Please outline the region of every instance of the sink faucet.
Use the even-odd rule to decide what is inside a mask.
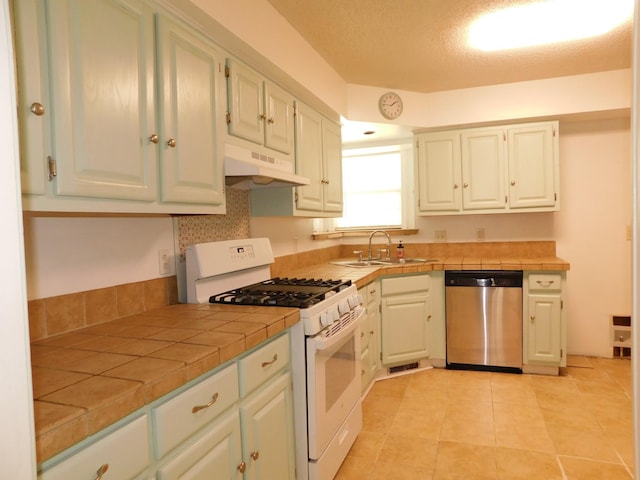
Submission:
[[[391,254],[391,237],[386,231],[382,230],[375,230],[370,234],[368,244],[368,260],[370,261],[374,259],[372,255],[372,238],[378,233],[384,234],[387,238],[387,259],[389,259]],[[377,259],[383,260],[380,253]]]

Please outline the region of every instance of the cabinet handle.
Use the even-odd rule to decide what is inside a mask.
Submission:
[[[261,363],[261,367],[266,367],[276,362],[278,358],[277,354],[274,354],[272,360],[270,361],[266,361]]]
[[[38,102],[33,102],[30,108],[30,111],[34,114],[38,116],[42,116],[45,112],[45,108],[42,104]]]
[[[267,117],[265,113],[262,113],[259,117],[261,120],[265,120]]]
[[[432,317],[431,313],[430,315],[427,316],[427,321],[430,321]]]
[[[176,142],[177,143],[175,139],[172,138],[167,141],[167,145],[172,148],[174,148],[176,146]]]
[[[259,457],[259,451],[253,451],[255,452],[251,452],[250,456],[252,460],[257,461]]]
[[[361,338],[364,338],[365,334],[365,333],[361,331]]]
[[[531,315],[530,318],[533,322],[534,321],[536,317],[534,316],[536,315]]]
[[[544,281],[538,280],[537,283],[542,287],[547,287],[551,286],[554,282],[553,280],[548,281]]]
[[[109,464],[105,463],[106,464],[101,465],[96,472],[96,480],[101,480],[104,474],[108,471],[109,467]]]
[[[456,183],[455,185],[454,183],[454,189],[458,189],[459,187],[460,186]]]
[[[240,473],[244,473],[246,470],[246,464],[245,462],[241,462],[237,467],[237,469]]]
[[[270,117],[268,120],[268,123],[271,124],[275,123],[275,119],[274,117]]]
[[[149,136],[149,141],[154,144],[157,144],[159,142],[159,138],[157,134],[153,134]]]
[[[365,374],[365,373],[364,369],[361,369],[361,376]]]
[[[513,179],[510,183],[511,186],[515,186],[516,183]]]
[[[217,391],[212,397],[211,401],[209,401],[206,405],[202,405],[194,406],[192,409],[192,413],[196,413],[201,410],[206,409],[210,407],[215,404],[217,400],[219,395]]]
[[[464,188],[468,188],[469,185],[466,181],[463,185]]]

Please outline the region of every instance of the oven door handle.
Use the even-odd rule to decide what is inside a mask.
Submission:
[[[325,337],[320,333],[313,337],[313,341],[315,350],[320,351],[332,348],[335,345],[341,342],[353,332],[359,325],[364,313],[364,309],[361,307],[356,307],[356,319],[343,329],[337,334],[329,337]]]

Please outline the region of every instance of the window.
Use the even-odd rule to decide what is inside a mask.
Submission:
[[[412,153],[410,145],[363,148],[343,151],[343,182],[344,216],[336,220],[336,229],[381,228],[400,228],[409,226],[413,204],[410,199],[412,190]]]

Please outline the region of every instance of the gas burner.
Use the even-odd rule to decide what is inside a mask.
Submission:
[[[283,306],[299,308],[308,308],[322,301],[332,295],[350,286],[352,280],[331,280],[287,278],[273,278],[262,282],[213,295],[209,299],[209,303],[231,303],[243,305],[278,306]]]

